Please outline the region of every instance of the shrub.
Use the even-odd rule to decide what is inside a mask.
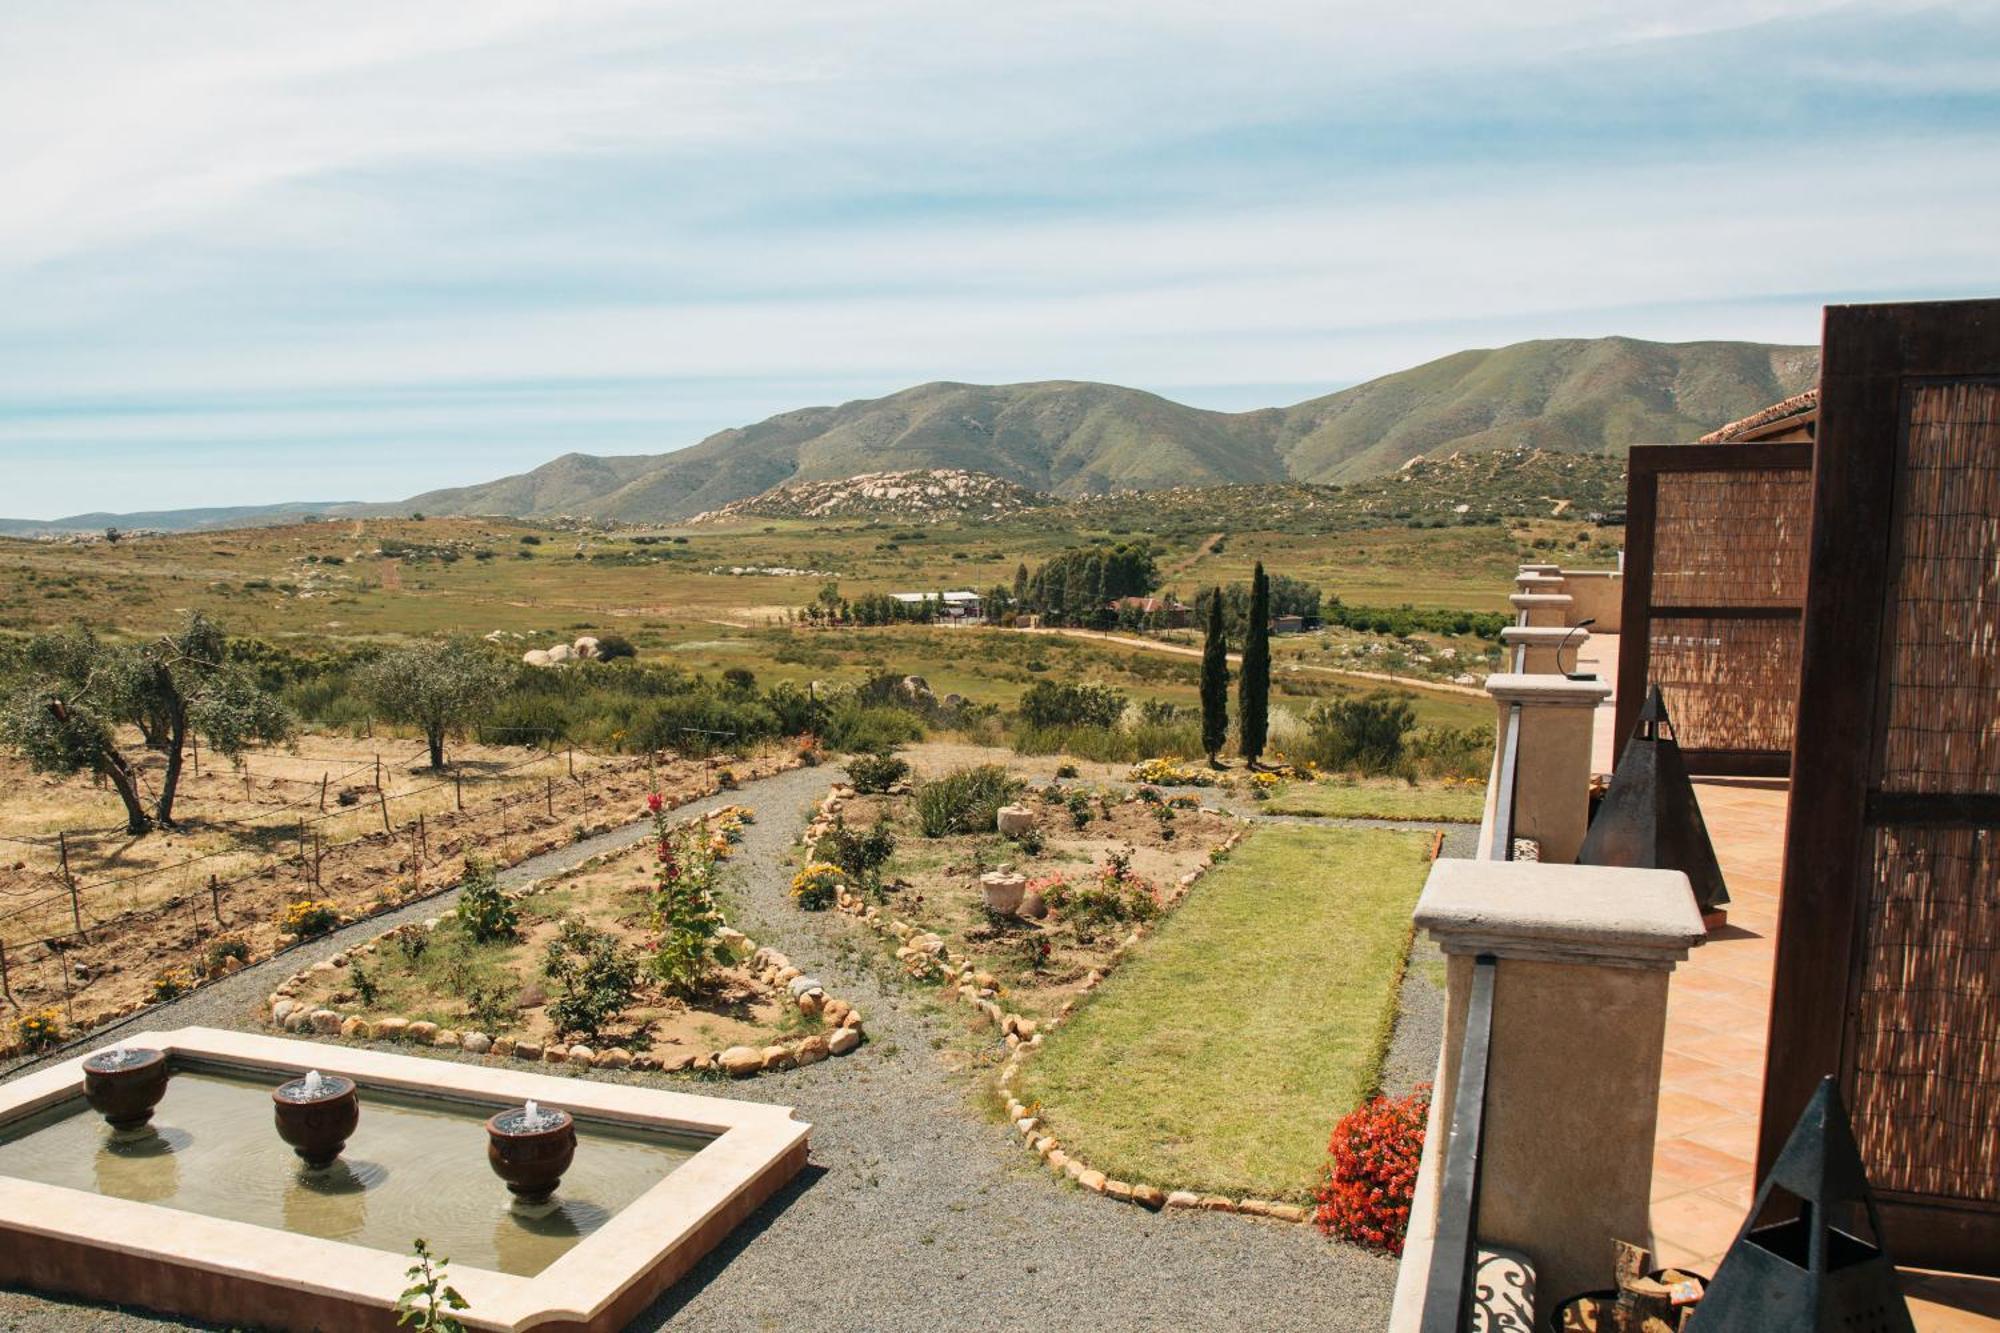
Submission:
[[[1073,760],[1065,759],[1056,764],[1055,775],[1058,779],[1076,779],[1080,773],[1079,766]]]
[[[599,636],[597,655],[597,660],[607,662],[623,658],[628,659],[637,659],[637,650],[630,640],[621,635],[610,633]]]
[[[836,890],[849,878],[841,867],[827,862],[813,862],[800,870],[791,882],[790,892],[800,909],[810,911],[822,911],[831,907],[836,899]]]
[[[228,961],[233,959],[240,963],[248,963],[250,956],[249,943],[241,935],[223,935],[210,942],[203,954],[203,970],[212,975],[223,971]]]
[[[183,968],[169,967],[155,974],[150,980],[150,995],[154,1002],[165,1002],[176,998],[193,988],[194,980]]]
[[[1335,1127],[1329,1145],[1329,1161],[1318,1193],[1314,1221],[1325,1234],[1401,1255],[1424,1141],[1430,1097],[1428,1085],[1403,1098],[1376,1095],[1343,1117]]]
[[[857,754],[848,761],[846,767],[849,779],[858,793],[877,794],[885,792],[909,775],[908,762],[892,755]]]
[[[638,963],[609,933],[592,927],[577,917],[564,918],[556,937],[548,942],[542,968],[543,976],[560,987],[560,993],[547,1006],[548,1016],[560,1034],[575,1032],[592,1039],[627,1005],[638,980]]]
[[[17,1022],[16,1029],[22,1047],[29,1052],[41,1051],[58,1043],[63,1035],[58,1014],[52,1010],[42,1010],[23,1015]]]
[[[854,698],[843,698],[829,708],[821,736],[826,743],[839,750],[884,754],[898,746],[922,740],[924,733],[924,723],[913,713],[901,708],[865,704]]]
[[[1307,736],[1293,748],[1306,752],[1301,756],[1326,768],[1355,770],[1365,773],[1381,773],[1396,770],[1403,762],[1407,734],[1415,727],[1415,713],[1407,698],[1376,691],[1363,697],[1325,700],[1315,705],[1307,717]]]
[[[894,853],[896,841],[886,822],[879,820],[866,831],[857,833],[838,818],[833,828],[815,844],[812,855],[816,861],[837,866],[865,885],[872,885],[877,881],[881,867]]]
[[[989,833],[996,827],[998,808],[1010,802],[1023,785],[999,765],[989,764],[960,769],[917,787],[915,802],[920,828],[926,837],[938,838],[957,833]]]
[[[477,857],[467,856],[460,881],[461,889],[455,914],[462,927],[473,940],[483,943],[513,937],[518,927],[519,915],[518,907],[513,897],[500,888],[492,867]]]
[[[653,922],[660,934],[653,945],[648,969],[670,994],[690,998],[707,986],[722,955],[719,933],[723,923],[712,893],[717,864],[727,851],[731,836],[740,836],[740,822],[720,821],[712,835],[706,821],[696,819],[671,827],[658,794],[648,798],[659,855],[652,900]]]
[[[303,900],[288,904],[279,918],[279,931],[298,940],[314,938],[331,930],[338,921],[338,908],[333,902],[325,900]]]
[[[1039,680],[1030,685],[1020,698],[1018,709],[1021,719],[1031,727],[1046,728],[1077,726],[1115,727],[1123,716],[1127,696],[1109,687],[1090,683]]]
[[[1487,728],[1428,727],[1412,733],[1405,749],[1409,760],[1419,774],[1436,777],[1485,778],[1492,764],[1493,732]]]
[[[1131,782],[1176,786],[1190,786],[1205,787],[1215,785],[1216,781],[1213,771],[1203,767],[1179,764],[1165,758],[1152,758],[1137,765],[1126,775]]]

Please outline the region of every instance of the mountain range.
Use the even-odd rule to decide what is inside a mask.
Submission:
[[[1664,343],[1611,337],[1533,341],[1459,353],[1290,406],[1226,413],[1193,407],[1147,392],[1103,383],[1054,381],[995,386],[933,382],[878,398],[789,411],[669,453],[613,456],[570,453],[525,473],[469,486],[430,491],[393,504],[274,505],[242,510],[165,511],[144,515],[83,515],[43,522],[0,519],[0,533],[95,530],[109,525],[174,529],[284,521],[309,511],[331,517],[403,514],[574,516],[626,522],[680,521],[789,483],[838,480],[869,473],[946,469],[986,473],[1032,491],[1068,497],[1189,485],[1349,481],[1392,471],[1414,457],[1444,450],[1536,449],[1586,453],[1621,452],[1632,443],[1685,441],[1813,384],[1818,376],[1817,348],[1739,342]]]

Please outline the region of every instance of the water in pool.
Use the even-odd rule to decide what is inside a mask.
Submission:
[[[578,1120],[578,1151],[548,1216],[532,1217],[510,1208],[507,1190],[487,1164],[484,1119],[494,1109],[361,1089],[361,1121],[340,1159],[327,1173],[311,1174],[275,1132],[270,1093],[282,1081],[184,1070],[175,1074],[146,1134],[123,1142],[79,1097],[0,1131],[0,1174],[405,1254],[419,1235],[456,1264],[528,1276],[539,1272],[704,1146],[702,1137],[638,1133]]]

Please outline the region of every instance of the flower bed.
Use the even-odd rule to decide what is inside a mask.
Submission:
[[[656,838],[632,848],[601,856],[517,894],[506,894],[473,874],[454,913],[403,927],[335,955],[292,977],[269,997],[269,1021],[288,1030],[455,1048],[476,1054],[584,1068],[713,1070],[739,1077],[849,1053],[862,1043],[861,1016],[784,958],[724,924],[711,896],[716,873],[752,812],[737,805],[673,825],[655,802]]]

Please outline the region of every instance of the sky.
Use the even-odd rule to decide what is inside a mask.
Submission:
[[[1295,401],[1461,349],[1547,336],[1815,342],[1825,302],[2000,295],[2000,2],[1823,4],[1810,0],[1422,0],[1397,6],[1329,0],[703,2],[242,4],[0,0],[0,516],[306,500],[386,500],[524,470],[567,451],[655,454],[790,408],[877,395],[928,380],[1098,379],[1227,410]]]

